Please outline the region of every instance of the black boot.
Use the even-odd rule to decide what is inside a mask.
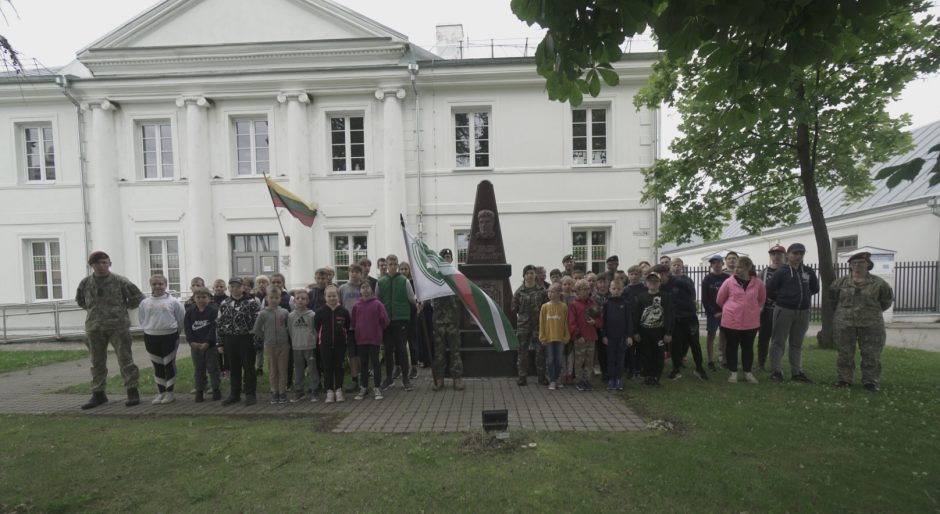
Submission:
[[[137,388],[129,388],[127,391],[127,399],[124,405],[128,407],[137,405],[140,403],[140,399],[139,392]]]
[[[194,402],[197,403],[202,403],[204,400],[204,392],[202,391],[198,391],[195,393]]]
[[[91,399],[87,403],[82,405],[80,409],[85,410],[91,409],[108,402],[108,398],[106,396],[104,391],[99,391],[97,392],[93,392]]]

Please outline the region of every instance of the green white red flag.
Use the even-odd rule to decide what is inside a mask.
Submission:
[[[461,304],[465,307],[471,318],[480,329],[488,342],[500,351],[518,348],[518,340],[510,322],[500,307],[478,287],[466,278],[453,263],[448,263],[421,241],[408,232],[403,216],[401,222],[402,231],[409,260],[412,264],[415,295],[419,302],[445,296],[456,295]]]

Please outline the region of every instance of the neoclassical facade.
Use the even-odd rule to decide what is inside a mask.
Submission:
[[[641,202],[642,170],[656,158],[658,111],[636,110],[631,99],[646,80],[656,55],[631,53],[616,67],[622,83],[577,107],[549,101],[531,58],[443,59],[410,43],[407,37],[328,0],[278,0],[232,4],[223,0],[167,0],[78,52],[76,61],[47,75],[0,76],[0,240],[8,287],[0,289],[0,304],[70,299],[87,270],[84,257],[94,249],[110,253],[116,271],[143,285],[154,272],[168,276],[171,289],[187,290],[191,277],[217,278],[282,271],[292,287],[308,284],[317,266],[334,265],[341,280],[350,261],[404,251],[399,215],[434,248],[465,249],[476,185],[486,179],[495,185],[508,259],[519,273],[526,263],[560,268],[562,255],[574,253],[584,268],[601,268],[607,255],[618,254],[622,263],[651,258],[656,234],[655,208]],[[263,179],[265,175],[320,208],[312,229],[273,207]]]

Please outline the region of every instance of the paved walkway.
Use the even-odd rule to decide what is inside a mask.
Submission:
[[[385,393],[385,399],[354,401],[349,394],[346,402],[328,405],[321,401],[273,405],[267,403],[267,395],[259,395],[259,403],[251,407],[240,404],[224,407],[218,402],[194,403],[190,394],[177,394],[177,401],[168,405],[150,406],[153,391],[144,391],[141,405],[129,408],[123,405],[124,398],[111,395],[109,404],[84,412],[79,407],[89,396],[47,393],[90,380],[89,361],[84,359],[0,375],[0,414],[63,414],[97,416],[192,416],[225,415],[271,417],[311,416],[334,432],[461,432],[482,429],[482,409],[508,409],[510,428],[540,431],[632,431],[645,429],[645,423],[616,396],[605,391],[582,393],[570,387],[555,391],[536,385],[520,387],[510,378],[465,379],[466,391],[458,392],[449,388],[439,392],[431,391],[429,370],[423,369],[412,393],[395,386]],[[142,374],[152,372],[142,345],[134,345],[134,356]],[[115,357],[111,352],[108,367],[111,373],[118,369]],[[266,385],[266,379],[261,379],[259,386]]]

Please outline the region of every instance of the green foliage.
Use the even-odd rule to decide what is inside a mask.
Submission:
[[[902,181],[913,181],[922,170],[927,161],[925,158],[917,157],[910,161],[895,166],[885,167],[879,171],[876,178],[881,179],[887,179],[886,183],[890,189],[895,187]],[[929,186],[934,186],[940,183],[940,145],[935,145],[928,150],[927,153],[937,153],[933,167],[928,171],[933,175],[929,181]]]
[[[4,373],[18,370],[31,368],[48,364],[73,360],[88,357],[88,352],[84,350],[55,350],[51,351],[41,350],[34,351],[22,350],[6,350],[0,352],[0,373]]]

